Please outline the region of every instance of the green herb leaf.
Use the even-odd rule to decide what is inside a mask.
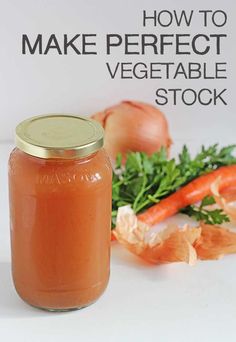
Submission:
[[[195,205],[189,206],[181,210],[181,212],[193,218],[198,221],[202,221],[208,224],[213,224],[211,225],[217,224],[221,224],[225,222],[229,222],[230,220],[228,216],[226,215],[222,209],[209,210],[204,207],[214,204],[215,204],[215,199],[211,196],[206,196],[202,201],[199,207]]]
[[[216,203],[214,197],[212,196],[206,196],[202,201],[200,205],[200,208],[202,208],[206,206],[215,204]]]
[[[118,154],[113,175],[113,198],[112,202],[113,224],[115,221],[117,211],[120,205],[130,204],[136,213],[142,212],[162,199],[168,196],[182,186],[203,174],[208,173],[222,166],[227,165],[236,164],[236,158],[234,155],[236,145],[227,146],[220,149],[217,144],[207,147],[202,146],[200,151],[193,159],[186,145],[184,145],[182,150],[177,159],[168,159],[165,147],[150,156],[142,152],[130,152],[127,156],[126,164],[122,166],[122,156]],[[205,198],[200,206],[200,210],[193,207],[185,212],[207,223],[212,222],[219,224],[227,221],[226,215],[219,209],[209,212],[204,207],[212,204],[212,198]]]

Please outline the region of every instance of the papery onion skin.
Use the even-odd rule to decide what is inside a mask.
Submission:
[[[227,254],[231,254],[236,253],[236,233],[225,228],[213,225],[209,225],[201,223],[202,232],[200,238],[194,243],[194,247],[196,250],[199,259],[206,260],[211,260],[218,259]]]
[[[113,231],[118,241],[128,249],[132,253],[146,261],[153,264],[159,264],[184,261],[191,265],[195,264],[197,259],[208,260],[218,259],[224,255],[236,253],[236,233],[225,228],[218,226],[205,224],[201,222],[199,226],[193,227],[186,225],[182,228],[174,224],[166,227],[165,229],[157,232],[152,232],[150,235],[151,226],[139,221],[132,208],[128,205],[119,208],[117,216],[116,227]]]
[[[158,150],[162,147],[166,147],[168,150],[172,142],[169,133],[168,123],[163,113],[154,106],[140,102],[134,101],[124,101],[116,105],[106,109],[102,112],[97,113],[92,116],[92,118],[100,122],[105,130],[105,142],[104,146],[109,155],[112,160],[115,160],[118,153],[122,153],[125,160],[126,153],[131,151],[138,152],[144,152],[150,155]]]

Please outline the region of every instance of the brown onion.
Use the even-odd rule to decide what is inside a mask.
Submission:
[[[111,159],[114,160],[118,153],[122,153],[124,159],[127,152],[132,151],[140,151],[145,152],[149,155],[159,150],[162,146],[169,149],[172,141],[169,134],[168,125],[167,121],[163,113],[158,109],[153,106],[143,103],[135,101],[124,101],[119,104],[106,109],[103,111],[95,114],[91,117],[100,122],[105,130],[105,147]]]

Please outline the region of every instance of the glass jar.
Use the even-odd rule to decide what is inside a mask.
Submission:
[[[95,301],[104,291],[108,283],[110,256],[112,169],[108,158],[103,148],[103,130],[97,122],[80,117],[70,115],[50,115],[35,117],[24,121],[16,127],[16,148],[12,151],[9,161],[9,187],[12,264],[13,279],[17,292],[24,301],[36,307],[54,311],[62,311],[85,307]]]

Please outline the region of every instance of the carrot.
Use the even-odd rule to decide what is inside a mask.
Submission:
[[[112,231],[111,232],[111,241],[116,241],[116,238]]]
[[[150,225],[156,224],[177,213],[181,209],[200,201],[206,196],[211,194],[211,184],[218,178],[220,178],[219,187],[219,191],[236,186],[236,165],[231,165],[229,166],[223,166],[218,169],[207,174],[201,176],[195,179],[172,194],[151,207],[144,212],[138,215],[138,219]]]

